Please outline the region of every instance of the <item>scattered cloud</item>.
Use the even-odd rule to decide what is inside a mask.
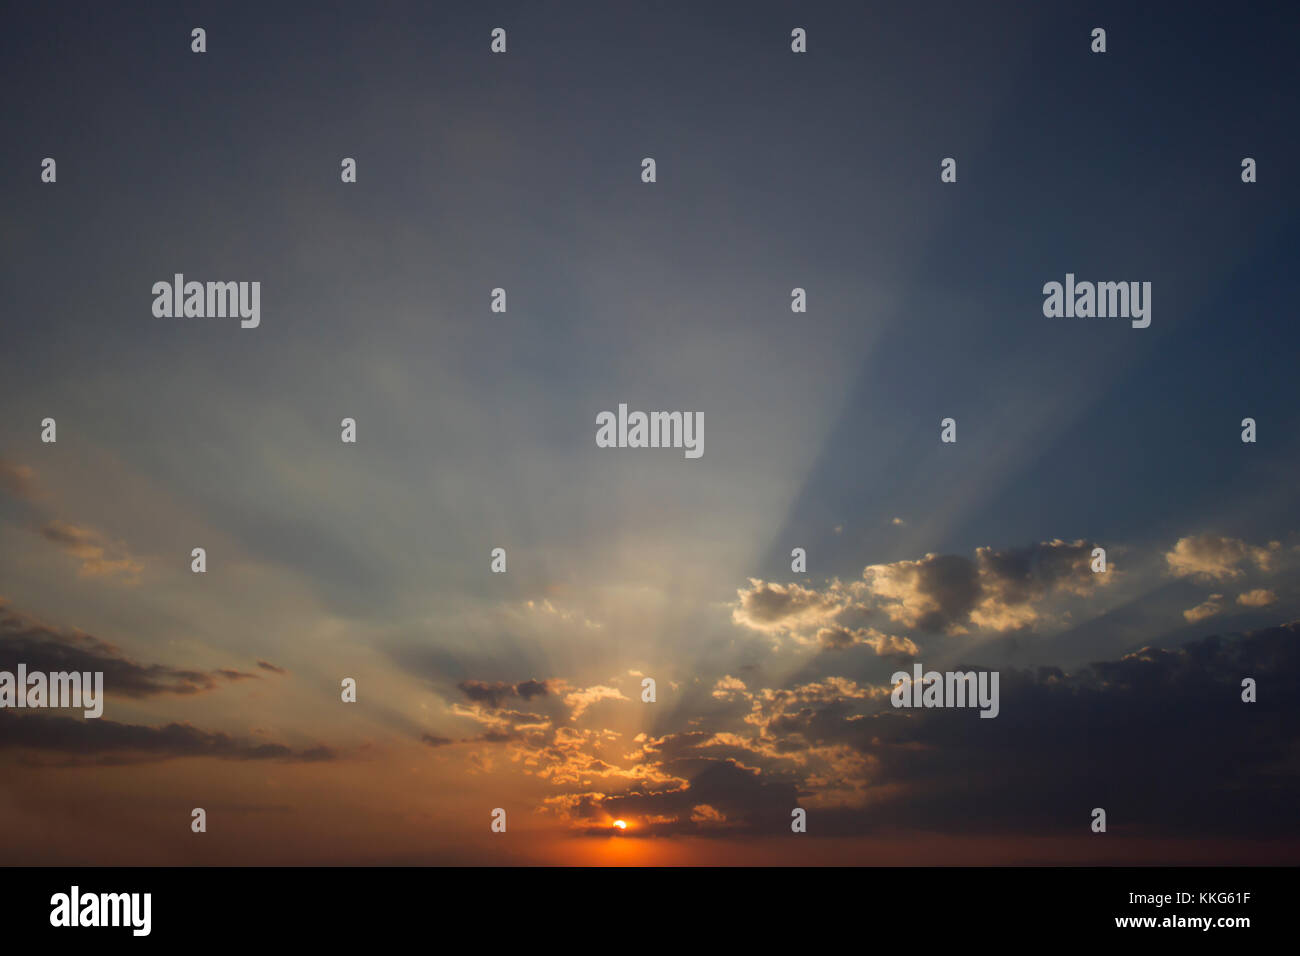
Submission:
[[[1278,599],[1274,591],[1267,589],[1260,588],[1248,591],[1239,595],[1236,601],[1240,604],[1249,607],[1264,607],[1276,603]]]
[[[1273,560],[1281,548],[1280,542],[1270,542],[1267,547],[1252,546],[1241,540],[1212,534],[1201,534],[1180,538],[1165,557],[1170,573],[1177,577],[1189,577],[1205,581],[1224,580],[1241,577],[1245,573],[1244,568],[1253,566],[1265,571],[1269,570]]]
[[[789,636],[797,642],[833,650],[862,644],[881,655],[917,653],[917,645],[909,635],[893,636],[870,622],[921,631],[960,634],[975,630],[1005,632],[1029,629],[1054,619],[1054,605],[1071,596],[1087,596],[1113,581],[1118,573],[1113,567],[1103,575],[1091,572],[1093,544],[1082,539],[1070,542],[1057,539],[1026,547],[1001,550],[981,546],[973,556],[927,554],[922,558],[866,566],[860,581],[833,581],[821,588],[750,579],[749,586],[739,590],[732,616],[734,623],[768,634]]]
[[[1223,594],[1212,594],[1206,601],[1192,608],[1183,611],[1183,616],[1191,623],[1198,623],[1221,612]]]
[[[565,703],[571,710],[570,719],[575,721],[579,718],[594,704],[603,700],[616,700],[625,701],[629,699],[616,688],[605,685],[597,685],[590,687],[573,691],[565,695]]]
[[[58,630],[9,607],[8,602],[0,600],[0,669],[13,671],[20,661],[31,671],[103,671],[106,693],[135,698],[143,698],[161,694],[190,695],[212,690],[224,682],[254,679],[257,675],[231,668],[222,668],[210,671],[141,663],[129,658],[115,645],[79,630]]]
[[[44,538],[62,548],[81,562],[80,573],[87,576],[106,576],[119,574],[127,578],[134,578],[142,568],[141,563],[132,557],[123,544],[110,542],[94,529],[54,519],[41,527],[41,533]]]
[[[468,699],[495,709],[503,706],[504,702],[512,698],[520,698],[527,701],[540,696],[545,696],[548,692],[547,682],[530,679],[516,684],[505,682],[490,683],[476,680],[464,680],[456,685]]]

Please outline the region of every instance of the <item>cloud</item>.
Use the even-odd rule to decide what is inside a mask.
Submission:
[[[707,762],[682,787],[660,790],[641,789],[593,798],[590,809],[610,817],[637,820],[637,825],[628,835],[704,834],[719,831],[781,832],[781,827],[788,831],[791,809],[798,805],[798,789],[793,782],[766,779],[762,774],[730,759]]]
[[[794,715],[785,730],[798,729],[813,746],[845,744],[871,758],[870,787],[881,792],[870,801],[870,813],[844,813],[838,823],[849,830],[867,830],[877,822],[960,830],[971,825],[1010,829],[1069,830],[1079,793],[1090,793],[1089,806],[1123,806],[1127,824],[1151,833],[1200,834],[1208,818],[1241,833],[1300,837],[1290,806],[1300,791],[1300,777],[1289,758],[1300,741],[1300,718],[1288,704],[1300,689],[1300,621],[1239,636],[1211,636],[1176,649],[1148,648],[1068,674],[1054,667],[1032,672],[1002,671],[1001,716],[972,728],[968,713],[954,710],[882,711],[861,721],[832,714],[819,721],[817,711]],[[1264,711],[1240,700],[1243,674],[1268,682],[1286,703]],[[1250,794],[1249,813],[1243,813],[1242,794]]]
[[[811,834],[830,836],[916,829],[954,833],[1071,833],[1086,825],[1090,807],[1122,808],[1123,825],[1154,836],[1202,834],[1208,818],[1232,835],[1300,840],[1300,826],[1292,809],[1300,789],[1300,773],[1291,757],[1300,745],[1300,714],[1289,704],[1300,695],[1300,621],[1243,634],[1210,636],[1175,648],[1148,647],[1068,672],[1058,667],[1001,671],[1000,714],[985,721],[972,709],[894,709],[888,685],[862,684],[837,675],[788,687],[746,687],[749,712],[719,711],[697,717],[691,730],[637,738],[639,748],[615,758],[600,756],[600,734],[574,732],[563,740],[564,760],[548,768],[549,778],[570,788],[545,803],[579,830],[605,828],[612,817],[630,820],[629,835],[723,832],[787,833],[792,806],[808,808]],[[1273,689],[1269,700],[1246,705],[1240,698],[1243,674]],[[739,680],[727,675],[709,686],[740,696]],[[959,663],[955,668],[982,670],[977,664]]]
[[[839,625],[820,629],[817,634],[817,639],[823,647],[829,650],[840,650],[859,645],[869,646],[878,656],[896,655],[911,656],[919,655],[919,648],[911,639],[885,634],[873,628],[864,628],[850,629]]]
[[[576,720],[580,717],[594,704],[602,700],[629,700],[616,688],[603,685],[596,685],[568,693],[564,699],[566,705],[571,709],[570,720]]]
[[[691,822],[703,826],[724,826],[727,822],[725,814],[709,804],[701,804],[692,808],[690,816]]]
[[[980,546],[971,557],[928,553],[922,558],[866,566],[861,581],[845,583],[835,580],[819,590],[794,583],[783,585],[750,578],[749,587],[740,589],[732,613],[733,622],[765,633],[787,635],[799,643],[835,650],[862,644],[870,647],[879,655],[919,653],[911,637],[890,635],[870,624],[873,619],[927,632],[965,633],[972,629],[999,633],[1027,629],[1053,618],[1058,602],[1069,596],[1086,596],[1113,580],[1118,571],[1094,574],[1091,569],[1093,543],[1081,539],[1071,542],[1055,539],[1026,547],[1001,550]]]
[[[337,759],[336,753],[327,746],[295,751],[285,745],[260,743],[218,732],[207,732],[187,723],[171,723],[160,727],[120,723],[103,718],[81,719],[59,716],[16,715],[0,709],[0,749],[40,751],[71,755],[69,763],[124,763],[149,762],[181,757],[209,757],[232,760],[275,760],[301,762],[317,762]]]
[[[549,694],[546,682],[531,679],[515,684],[504,682],[489,683],[477,680],[463,680],[457,684],[457,688],[471,701],[484,704],[493,709],[501,707],[506,700],[516,697],[528,700]]]
[[[1028,547],[996,551],[987,547],[978,548],[976,553],[981,591],[980,603],[971,616],[971,621],[981,629],[999,631],[1015,630],[1036,623],[1040,618],[1040,603],[1047,597],[1063,593],[1084,596],[1092,593],[1097,586],[1113,581],[1118,573],[1112,566],[1106,573],[1094,573],[1091,568],[1094,543],[1080,539],[1070,543],[1055,539]]]
[[[133,583],[143,564],[131,554],[124,543],[111,541],[100,532],[90,527],[56,519],[42,521],[43,508],[31,508],[32,522],[42,537],[80,561],[79,573],[85,576],[100,577],[119,575]],[[0,459],[0,491],[18,500],[32,503],[44,496],[38,485],[35,472],[31,467]]]
[[[215,674],[229,681],[237,681],[249,679],[258,679],[258,675],[229,668],[222,668],[214,671]]]
[[[289,671],[285,669],[264,660],[258,659],[256,663],[258,667],[278,675],[288,675]]]
[[[90,528],[54,519],[41,527],[41,534],[47,540],[59,546],[81,561],[80,573],[89,576],[102,576],[121,574],[129,578],[138,574],[143,566],[129,554],[123,544],[109,542],[98,532]]]
[[[587,617],[578,612],[558,607],[549,599],[545,598],[539,601],[527,600],[523,605],[527,610],[553,616],[568,624],[575,624],[580,623],[585,628],[596,630],[603,629],[602,624]]]
[[[946,629],[968,618],[979,597],[979,584],[977,568],[969,559],[960,556],[928,554],[922,559],[870,566],[863,571],[868,590],[893,621],[928,631]]]
[[[38,491],[35,472],[31,467],[13,463],[0,458],[0,489],[11,496],[19,499],[30,500],[38,497]]]
[[[711,696],[716,699],[725,700],[731,699],[738,693],[743,693],[746,689],[745,683],[738,678],[727,675],[716,681]]]
[[[1264,607],[1277,602],[1277,596],[1274,591],[1260,588],[1251,590],[1241,594],[1237,597],[1237,602],[1242,605],[1250,607]]]
[[[1183,611],[1184,618],[1191,623],[1197,623],[1221,612],[1223,594],[1212,594],[1206,601],[1192,608]]]
[[[750,588],[738,590],[739,604],[733,611],[733,621],[757,630],[770,632],[788,630],[800,624],[809,625],[828,623],[839,608],[835,599],[794,583],[787,585],[769,583],[750,578]]]
[[[521,682],[515,686],[515,691],[518,696],[527,701],[540,696],[544,696],[548,694],[548,687],[545,681],[529,680]]]
[[[29,671],[78,671],[103,672],[106,693],[141,698],[161,694],[193,694],[215,689],[221,682],[249,679],[257,676],[229,668],[207,671],[178,668],[160,664],[142,664],[127,657],[114,645],[79,630],[59,631],[9,607],[7,602],[0,601],[0,669],[13,671],[20,662],[26,664]]]
[[[1165,556],[1170,573],[1177,577],[1190,577],[1202,580],[1223,580],[1241,577],[1244,573],[1243,566],[1253,566],[1265,571],[1269,570],[1274,557],[1281,547],[1280,542],[1270,542],[1267,548],[1252,546],[1241,540],[1210,534],[1181,537]]]

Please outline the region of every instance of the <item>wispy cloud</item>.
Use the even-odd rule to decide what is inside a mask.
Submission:
[[[0,598],[0,669],[13,670],[19,662],[26,664],[29,670],[47,672],[60,671],[103,672],[106,694],[136,698],[144,698],[164,694],[191,695],[213,690],[225,682],[253,679],[256,675],[233,668],[221,668],[209,671],[138,662],[125,655],[116,645],[79,630],[59,630],[11,608],[6,600]]]

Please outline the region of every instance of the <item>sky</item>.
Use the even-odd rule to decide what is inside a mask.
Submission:
[[[1300,862],[1300,652],[1300,396],[1295,373],[1300,239],[1294,9],[1171,5],[918,2],[904,5],[794,4],[139,4],[10,10],[0,35],[6,149],[0,152],[0,669],[104,671],[105,712],[0,710],[0,862],[15,864],[1029,864]],[[702,413],[705,453],[596,446],[596,415],[619,407]],[[260,281],[261,322],[154,316],[152,286],[178,273],[200,281]],[[894,708],[892,673],[923,669],[998,671],[1000,710]],[[1045,317],[1043,286],[1077,280],[1151,282],[1151,321]],[[490,52],[492,28],[507,30],[507,52]]]

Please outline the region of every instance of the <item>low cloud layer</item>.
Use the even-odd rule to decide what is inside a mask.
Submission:
[[[254,679],[256,674],[232,668],[224,668],[208,671],[178,668],[160,664],[144,664],[127,657],[115,645],[79,630],[58,630],[10,607],[7,601],[0,599],[0,670],[14,671],[20,662],[30,671],[53,672],[60,671],[103,672],[106,694],[135,698],[143,698],[161,694],[195,694],[213,690],[224,682]]]
[[[121,723],[106,719],[82,719],[53,715],[18,715],[7,710],[0,710],[0,750],[28,750],[37,762],[48,762],[42,755],[59,754],[65,764],[114,764],[148,762],[183,757],[206,757],[235,760],[274,760],[308,762],[334,760],[337,755],[331,748],[320,746],[297,751],[281,744],[263,743],[219,732],[206,731],[187,723],[172,723],[156,726]]]
[[[794,806],[809,810],[809,834],[863,834],[891,828],[919,828],[957,833],[1086,831],[1092,807],[1106,808],[1114,831],[1195,836],[1212,820],[1216,832],[1255,837],[1296,838],[1300,830],[1291,806],[1300,778],[1292,756],[1300,742],[1300,717],[1291,705],[1300,693],[1300,622],[1240,634],[1208,637],[1175,649],[1149,648],[1066,673],[1056,668],[1002,672],[1001,714],[987,721],[968,709],[898,710],[890,707],[888,686],[862,686],[839,676],[786,688],[749,689],[738,677],[719,678],[710,696],[745,705],[691,730],[637,738],[638,747],[613,760],[597,734],[570,735],[561,748],[515,743],[559,784],[600,773],[598,784],[557,794],[547,804],[577,828],[607,832],[612,818],[630,819],[628,834],[786,832]],[[1257,681],[1259,703],[1242,702],[1242,680]],[[579,773],[563,772],[541,760],[549,751]]]

